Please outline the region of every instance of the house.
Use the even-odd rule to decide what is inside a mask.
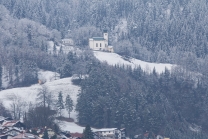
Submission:
[[[120,129],[120,130],[116,128],[107,128],[105,129],[101,129],[94,132],[94,138],[97,139],[110,139],[108,138],[115,139],[123,139],[127,138],[125,136],[125,129]]]
[[[15,127],[16,128],[21,129],[19,130],[24,130],[26,127],[22,122],[13,120],[14,121],[6,121],[2,123],[2,127],[4,132],[6,129],[10,129]]]
[[[106,51],[113,52],[113,47],[108,45],[108,35],[107,30],[104,30],[103,33],[103,37],[95,37],[89,38],[89,45],[90,49],[100,51]]]
[[[62,131],[58,134],[63,138],[70,138],[71,136],[70,132],[64,131]]]
[[[23,132],[23,131],[17,128],[11,128],[13,129],[9,129],[2,133],[8,135],[9,135],[13,137]]]
[[[55,135],[55,132],[50,128],[47,129],[49,138],[50,138]]]
[[[18,135],[11,138],[9,139],[42,139],[37,136],[29,133],[24,133],[24,132],[20,134],[18,134]]]
[[[6,121],[13,120],[12,118],[0,116],[0,125],[2,125],[2,123]]]
[[[62,44],[66,46],[73,46],[74,44],[74,43],[72,39],[62,39]]]
[[[79,133],[70,133],[71,136],[70,139],[76,139],[84,137],[83,136],[83,134]]]

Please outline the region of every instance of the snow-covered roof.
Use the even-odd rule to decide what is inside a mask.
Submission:
[[[114,131],[118,129],[116,128],[103,128],[101,129],[96,129],[95,132],[101,132]]]
[[[62,41],[73,41],[73,40],[69,38],[64,38],[66,39],[62,39]]]
[[[14,131],[22,132],[24,130],[21,130],[15,127],[11,128],[10,128],[6,131],[3,133],[8,133],[8,132],[12,131],[16,130]]]
[[[5,121],[2,125],[2,127],[11,127],[15,125],[18,121]]]
[[[108,46],[108,48],[113,48],[113,46]]]
[[[10,139],[41,139],[39,137],[32,134],[27,133],[24,133],[20,134]]]
[[[106,40],[102,37],[93,37],[92,39],[96,41],[99,41]]]

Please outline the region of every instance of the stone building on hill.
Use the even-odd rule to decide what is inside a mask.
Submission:
[[[108,34],[107,30],[104,30],[103,33],[103,37],[95,37],[89,38],[89,45],[90,49],[99,51],[103,51],[114,52],[113,49],[113,47],[108,45]]]

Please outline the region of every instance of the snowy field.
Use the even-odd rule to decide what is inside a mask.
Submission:
[[[58,99],[58,94],[61,90],[63,94],[63,99],[65,100],[65,96],[69,94],[73,101],[74,105],[75,106],[76,106],[77,100],[77,95],[78,95],[80,91],[80,87],[72,84],[72,78],[73,77],[60,79],[59,74],[54,72],[41,70],[38,73],[38,77],[44,84],[56,99]],[[23,109],[23,111],[27,111],[29,107],[29,104],[35,104],[36,102],[37,95],[39,91],[39,90],[44,86],[37,83],[29,87],[25,87],[9,89],[0,91],[0,101],[2,101],[5,106],[9,109],[11,109],[11,104],[13,103],[24,102]],[[146,62],[136,59],[133,58],[126,60],[119,55],[115,53],[110,53],[104,52],[94,51],[94,54],[96,58],[102,62],[106,62],[110,65],[117,65],[115,64],[124,65],[128,65],[133,67],[134,68],[139,66],[140,65],[143,70],[151,72],[155,66],[156,71],[160,73],[164,71],[165,67],[170,70],[173,66],[174,65],[168,64],[164,64],[150,63]],[[85,127],[80,126],[76,124],[77,120],[77,113],[74,109],[69,116],[75,120],[75,122],[57,121],[61,129],[65,131],[69,131],[72,133],[82,133]],[[8,83],[6,75],[3,78],[3,84],[5,87],[9,84]],[[63,116],[68,117],[68,113],[64,110],[63,112]],[[92,128],[93,131],[97,131],[101,129],[96,129]]]
[[[29,104],[35,104],[38,92],[44,86],[42,85],[36,84],[29,87],[25,87],[9,89],[0,91],[0,101],[2,101],[6,108],[11,109],[11,103],[15,102],[16,103],[20,102],[24,102],[23,107],[24,108],[23,111],[28,109]],[[46,80],[45,84],[44,84],[52,94],[56,100],[57,98],[58,100],[58,94],[61,90],[62,92],[64,101],[67,94],[68,95],[69,94],[73,101],[74,105],[75,106],[76,106],[77,100],[77,96],[79,92],[80,88],[80,87],[73,85],[71,81],[72,80],[71,76],[70,78],[66,78],[60,79],[55,80],[55,77],[51,77],[55,75],[55,73],[47,71],[40,71],[39,77]],[[73,110],[70,115],[76,122],[77,113]],[[63,115],[67,117],[68,117],[68,115],[66,111],[63,111]]]
[[[75,132],[79,133],[83,133],[83,129],[84,131],[85,127],[80,126],[72,122],[59,121],[60,128],[64,131],[70,131],[72,133],[77,133]],[[105,131],[106,130],[107,131],[117,129],[115,128],[103,128],[101,129],[91,128],[93,132],[98,131]]]
[[[171,64],[157,63],[151,63],[139,60],[134,58],[130,58],[127,60],[126,60],[119,55],[115,53],[111,53],[98,51],[94,51],[94,55],[98,60],[102,62],[106,62],[110,65],[128,65],[132,67],[133,68],[139,67],[140,64],[141,68],[147,72],[152,72],[155,66],[156,72],[161,73],[165,71],[165,67],[166,68],[170,70],[175,66]]]

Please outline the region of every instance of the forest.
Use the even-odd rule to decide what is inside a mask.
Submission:
[[[125,127],[130,136],[147,131],[151,131],[155,134],[161,134],[169,136],[172,139],[203,139],[208,138],[208,125],[206,124],[208,111],[207,106],[208,74],[207,70],[208,66],[208,47],[207,43],[208,37],[208,2],[204,0],[115,0],[39,0],[33,1],[29,0],[0,0],[0,78],[1,80],[2,73],[6,71],[10,86],[8,88],[28,86],[37,82],[37,73],[39,69],[54,71],[60,73],[61,78],[69,77],[75,74],[82,75],[87,74],[90,76],[75,83],[82,87],[76,108],[79,113],[79,123],[83,125],[89,124],[94,127]],[[110,45],[113,45],[116,53],[128,57],[132,57],[149,62],[177,64],[179,66],[171,71],[166,70],[163,74],[159,74],[155,71],[149,74],[139,68],[133,69],[116,65],[112,66],[96,61],[92,53],[88,47],[88,38],[95,36],[101,35],[103,29],[107,29],[109,34]],[[84,51],[79,55],[74,52],[66,54],[60,51],[56,53],[49,53],[47,43],[47,41],[53,41],[55,45],[59,45],[62,38],[71,38],[75,41],[75,46]],[[189,127],[200,126],[200,133],[191,131]],[[0,87],[2,90],[2,81],[0,80]],[[126,23],[125,27],[118,25]]]

